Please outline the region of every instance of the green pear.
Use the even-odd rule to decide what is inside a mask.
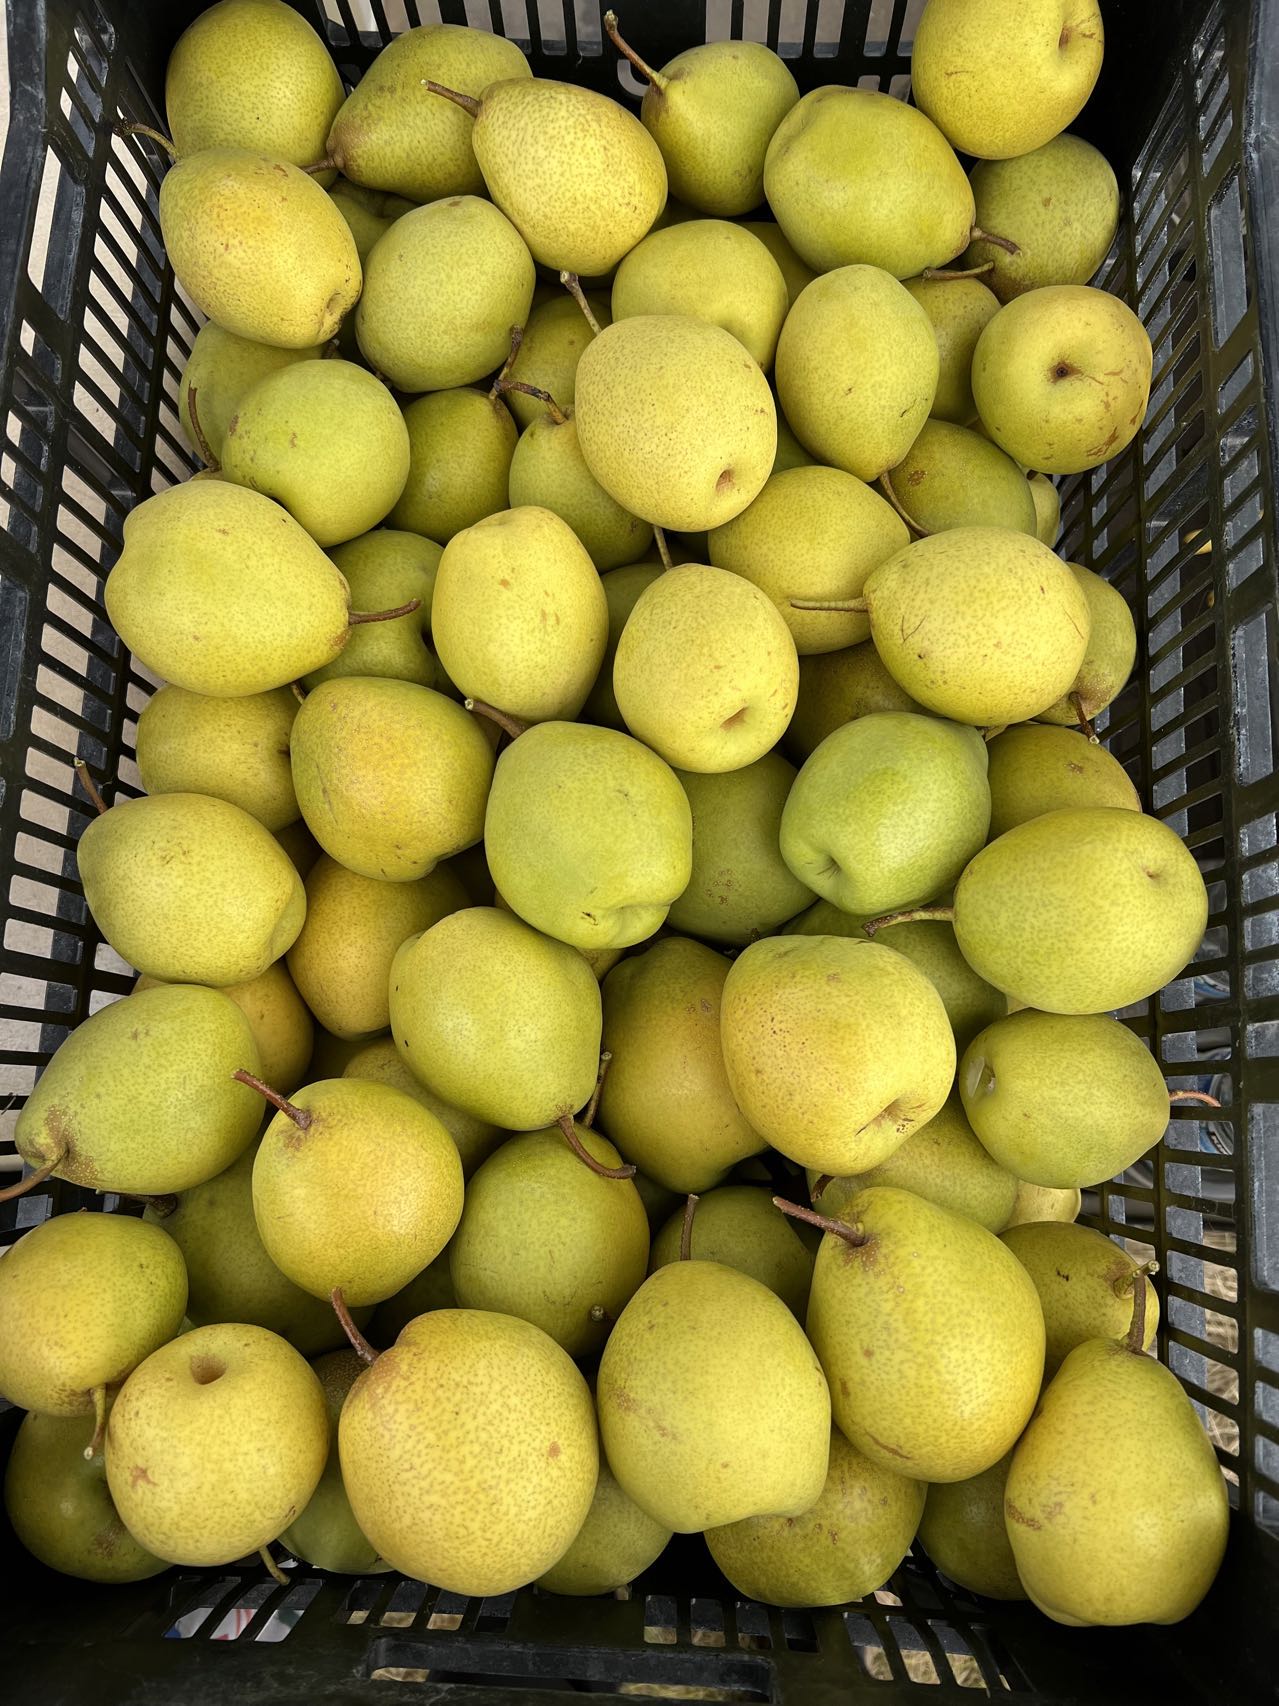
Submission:
[[[872,265],[902,280],[941,265],[963,252],[975,220],[972,188],[947,139],[922,111],[879,91],[828,85],[807,93],[775,130],[769,147],[763,176],[769,204],[789,242],[807,264],[822,273],[855,264]]]
[[[1124,596],[1099,576],[1078,564],[1069,564],[1088,602],[1091,623],[1089,642],[1075,682],[1065,697],[1039,714],[1042,721],[1063,725],[1086,724],[1110,704],[1129,680],[1136,657],[1137,639],[1133,615]]]
[[[804,880],[789,869],[779,848],[779,826],[797,772],[776,750],[735,771],[709,775],[681,771],[678,776],[692,811],[692,871],[684,891],[672,904],[667,921],[676,931],[713,942],[740,946],[757,937],[769,935],[812,901]]]
[[[559,293],[545,302],[536,302],[524,327],[521,344],[507,371],[509,379],[548,392],[566,412],[575,402],[577,366],[583,351],[595,335],[573,297]],[[542,417],[543,405],[537,398],[513,389],[503,392],[503,399],[521,431]],[[602,328],[612,323],[608,296],[588,293],[586,300],[596,323]]]
[[[161,185],[159,200],[160,229],[167,257],[180,284],[195,306],[223,329],[241,337],[283,348],[311,350],[332,338],[361,293],[362,271],[351,231],[323,188],[296,165],[250,148],[218,146],[185,155],[169,168]]]
[[[338,1428],[340,1413],[349,1390],[366,1366],[352,1350],[337,1350],[318,1359],[313,1366],[322,1388],[329,1424],[328,1457],[318,1485],[306,1507],[280,1535],[281,1545],[305,1562],[333,1573],[362,1575],[386,1571],[390,1567],[379,1558],[356,1524],[342,1480],[338,1451]]]
[[[829,1470],[818,1501],[798,1517],[761,1516],[710,1529],[705,1538],[712,1557],[733,1586],[748,1599],[781,1606],[812,1607],[841,1605],[862,1598],[885,1584],[905,1558],[920,1522],[926,1490],[921,1484],[862,1454],[835,1429],[831,1433]]]
[[[304,683],[309,690],[343,675],[378,676],[434,687],[440,674],[428,645],[433,588],[441,550],[432,540],[386,527],[335,547],[330,555],[349,585],[353,602],[363,611],[396,610],[416,600],[417,608],[392,619],[355,625],[342,652],[332,662],[308,674]]]
[[[1067,565],[1029,534],[991,527],[960,527],[913,542],[870,573],[863,593],[877,653],[901,687],[927,708],[961,723],[1004,725],[1036,716],[1068,691],[1086,654],[1090,612],[1082,590]]]
[[[7,1252],[0,1266],[0,1391],[14,1405],[56,1416],[103,1415],[106,1389],[123,1381],[140,1362],[177,1333],[187,1303],[187,1277],[180,1250],[164,1232],[120,1213],[54,1215],[23,1235]],[[79,1444],[86,1446],[93,1426],[87,1421]]]
[[[805,1317],[813,1266],[813,1254],[787,1218],[774,1205],[767,1190],[748,1185],[723,1185],[704,1194],[697,1202],[691,1230],[690,1255],[695,1260],[718,1263],[749,1275],[780,1298],[802,1323]],[[686,1210],[682,1207],[669,1217],[653,1240],[650,1261],[652,1271],[679,1261]]]
[[[610,1333],[599,1364],[597,1395],[601,1436],[609,1467],[625,1493],[652,1518],[678,1533],[696,1532],[753,1516],[801,1514],[821,1495],[829,1458],[830,1398],[818,1361],[787,1305],[754,1278],[716,1262],[688,1260],[658,1269],[635,1293]]]
[[[350,228],[363,267],[375,244],[395,220],[411,210],[415,204],[404,197],[366,188],[339,177],[328,192]],[[351,327],[347,321],[339,335],[344,342]]]
[[[918,1533],[918,1542],[940,1572],[961,1587],[990,1599],[1023,1600],[1027,1596],[1019,1578],[1003,1515],[1005,1489],[1012,1452],[968,1480],[929,1486]]]
[[[601,1091],[600,1125],[651,1181],[674,1192],[703,1191],[721,1182],[735,1162],[762,1151],[766,1141],[746,1122],[729,1089],[720,1041],[720,1003],[730,964],[710,947],[681,938],[668,938],[621,962],[606,976],[603,986],[603,1042],[613,1058]]]
[[[1090,470],[1122,452],[1135,436],[1147,412],[1153,356],[1149,337],[1132,309],[1109,293],[1086,286],[1059,285],[1028,291],[1003,307],[981,334],[973,356],[972,387],[981,420],[995,442],[1019,463],[1050,475]]]
[[[640,315],[680,315],[718,325],[732,334],[766,373],[771,368],[778,338],[789,307],[786,283],[774,258],[746,229],[721,219],[694,219],[646,236],[620,263],[612,286],[611,309],[613,322]]]
[[[468,385],[499,367],[509,351],[512,326],[521,326],[529,313],[535,277],[533,262],[518,231],[496,206],[472,194],[432,201],[397,219],[370,252],[355,321],[360,351],[369,364],[401,391],[416,392]]]
[[[782,273],[787,289],[787,308],[792,307],[799,294],[817,275],[798,256],[777,223],[770,221],[742,221],[742,228],[748,231],[767,247]]]
[[[780,819],[780,852],[791,872],[813,892],[851,913],[871,916],[947,891],[986,842],[991,806],[985,745],[976,729],[908,712],[882,712],[860,717],[831,733],[805,763],[791,789]]]
[[[649,1228],[643,1205],[631,1179],[602,1176],[570,1148],[556,1127],[509,1138],[478,1169],[467,1186],[464,1212],[449,1249],[450,1274],[459,1306],[519,1317],[539,1327],[575,1358],[599,1350],[623,1308],[646,1277],[649,1251]],[[599,1167],[617,1170],[623,1158],[608,1140],[575,1122],[575,1140]]]
[[[977,414],[971,386],[972,355],[981,332],[999,310],[999,299],[979,278],[918,278],[904,280],[905,288],[926,313],[932,325],[939,350],[939,375],[931,412],[932,418],[963,426]]]
[[[223,987],[220,992],[235,1003],[247,1020],[258,1050],[261,1074],[286,1094],[302,1082],[312,1053],[314,1027],[310,1013],[288,973],[283,959],[272,964],[261,975],[244,983]],[[163,981],[143,975],[136,980],[133,993],[163,985]]]
[[[1016,158],[978,161],[971,174],[978,227],[1015,242],[1017,253],[977,238],[962,258],[965,268],[994,263],[985,277],[992,291],[1003,303],[1029,290],[1049,285],[1086,285],[1098,271],[1116,234],[1121,201],[1115,174],[1102,154],[1082,138],[1063,134]]]
[[[385,1030],[389,1024],[388,983],[391,963],[401,943],[469,903],[462,885],[450,870],[440,866],[423,878],[402,882],[385,882],[359,875],[323,855],[306,878],[307,913],[303,928],[288,954],[289,972],[316,1020],[337,1037],[366,1037]]]
[[[375,58],[336,115],[322,154],[352,181],[423,203],[450,196],[483,194],[483,179],[471,146],[471,123],[467,116],[448,103],[430,97],[421,84],[429,78],[476,97],[493,81],[530,77],[528,61],[515,43],[489,31],[450,24],[430,24],[396,34]]]
[[[1028,478],[1036,511],[1036,533],[1041,542],[1051,547],[1055,546],[1060,530],[1060,496],[1048,475],[1036,473]]]
[[[618,706],[629,730],[677,768],[708,774],[738,769],[762,756],[776,744],[790,720],[798,684],[798,661],[791,633],[770,598],[746,578],[713,567],[691,564],[669,570],[642,592],[624,628],[615,654],[613,684]]]
[[[1202,941],[1208,913],[1207,891],[1193,855],[1168,825],[1138,812],[1109,807],[1056,810],[1010,829],[975,857],[954,892],[954,925],[961,952],[979,974],[1010,997],[1048,1013],[1099,1014],[1140,1002],[1180,974]]]
[[[1136,790],[1120,763],[1107,750],[1070,729],[1026,724],[1008,729],[987,743],[991,797],[991,837],[998,837],[1011,828],[1048,812],[1073,807],[1104,806],[1139,812],[1142,806]]]
[[[574,532],[600,573],[633,562],[653,545],[653,527],[624,508],[597,481],[584,460],[572,411],[564,412],[552,398],[541,417],[524,428],[511,459],[508,489],[512,509],[535,504],[558,515]]]
[[[1078,1218],[1082,1205],[1081,1193],[1078,1187],[1060,1190],[1036,1185],[1019,1179],[1013,1211],[1003,1229],[1046,1221],[1069,1223]]]
[[[582,352],[576,373],[575,414],[582,453],[594,477],[625,509],[660,527],[691,533],[717,526],[737,515],[757,496],[769,474],[776,448],[776,407],[764,373],[730,332],[682,314],[637,315],[604,328]]]
[[[479,840],[493,764],[492,748],[473,718],[445,696],[407,681],[354,677],[327,682],[307,696],[294,723],[291,752],[294,781],[303,816],[325,852],[358,875],[389,881],[411,881],[426,876],[438,862]]]
[[[122,1520],[137,1541],[157,1556],[185,1565],[228,1564],[270,1543],[303,1508],[319,1483],[327,1454],[328,1426],[321,1384],[299,1353],[274,1334],[253,1325],[236,1324],[199,1327],[153,1352],[132,1374],[116,1400],[108,1422],[105,1457],[108,1486]]]
[[[507,507],[508,479],[518,436],[507,403],[516,393],[499,398],[481,390],[462,387],[435,392],[408,404],[404,412],[410,447],[409,471],[404,488],[388,519],[392,526],[425,536],[442,546],[462,530]]]
[[[148,794],[198,793],[225,800],[241,808],[273,833],[298,819],[299,813],[289,765],[289,736],[299,703],[288,688],[230,699],[205,697],[174,686],[161,686],[137,719],[136,758],[143,787]]]
[[[202,983],[216,988],[251,981],[288,950],[301,931],[306,898],[298,874],[279,845],[257,819],[227,801],[193,793],[171,793],[122,801],[92,820],[80,838],[76,856],[86,902],[101,933],[120,956],[141,971],[164,981]]]
[[[367,1044],[345,1064],[342,1076],[369,1079],[388,1084],[414,1097],[445,1126],[453,1138],[461,1160],[464,1178],[469,1176],[496,1146],[502,1135],[496,1125],[478,1118],[446,1102],[414,1077],[392,1039],[388,1037]]]
[[[1086,1226],[1048,1221],[1011,1228],[1002,1239],[1030,1275],[1039,1295],[1046,1328],[1045,1379],[1050,1381],[1071,1350],[1091,1339],[1124,1340],[1132,1322],[1135,1287],[1139,1284],[1145,1288],[1143,1349],[1148,1350],[1155,1344],[1159,1315],[1158,1295],[1147,1276],[1147,1265],[1140,1264],[1113,1240]]]
[[[847,1439],[874,1462],[920,1481],[965,1481],[996,1462],[1016,1441],[1035,1407],[1043,1369],[1045,1333],[1037,1291],[1024,1269],[994,1235],[973,1221],[903,1189],[876,1185],[854,1196],[824,1236],[816,1258],[807,1324],[809,1336],[830,1382],[834,1420]]]
[[[485,818],[485,847],[496,886],[514,911],[536,929],[581,949],[625,947],[652,936],[691,879],[693,830],[690,805],[675,773],[653,751],[619,731],[553,721],[532,727],[505,749],[496,766]]]
[[[453,538],[445,548],[438,571],[432,610],[432,632],[441,665],[464,693],[523,721],[543,721],[575,717],[596,677],[607,639],[607,605],[597,571],[571,528],[548,509],[530,506],[496,513]]]
[[[930,418],[891,475],[891,489],[918,532],[931,535],[956,527],[978,526],[1004,528],[1037,536],[1035,504],[1028,480],[1014,462],[989,440],[961,426]]]
[[[42,1563],[64,1575],[95,1582],[120,1583],[145,1580],[169,1567],[135,1541],[120,1519],[107,1488],[101,1452],[86,1460],[87,1429],[84,1420],[33,1413],[26,1416],[15,1433],[5,1472],[4,1507],[17,1539]]]
[[[800,442],[819,460],[870,482],[898,463],[919,434],[932,408],[939,375],[938,345],[927,313],[890,273],[873,266],[854,265],[827,272],[804,290],[787,317],[778,344],[775,373],[779,404]]]
[[[390,1298],[378,1305],[369,1324],[369,1333],[374,1342],[384,1346],[393,1344],[405,1326],[420,1315],[439,1309],[456,1308],[457,1302],[449,1269],[448,1247],[431,1263]]]
[[[1002,159],[1030,152],[1059,134],[1080,112],[1092,91],[1102,64],[1104,33],[1099,7],[1086,1],[1074,7],[1055,0],[928,0],[916,29],[911,59],[912,91],[917,104],[941,128],[956,149],[983,159]]]
[[[657,564],[642,563],[627,565],[600,575],[608,610],[608,631],[605,651],[598,675],[581,711],[581,720],[608,728],[623,729],[624,725],[613,688],[613,667],[617,646],[624,628],[639,597],[664,572]]]
[[[541,1129],[585,1106],[595,1085],[600,1048],[601,1010],[599,987],[588,964],[574,948],[545,936],[513,916],[494,908],[472,908],[452,914],[400,948],[392,965],[390,991],[391,1022],[396,1044],[416,1076],[440,1097],[473,1115],[515,1132]]]
[[[208,320],[197,332],[178,385],[178,414],[185,439],[202,455],[205,447],[219,462],[226,428],[246,393],[263,377],[290,364],[315,360],[323,354],[323,346],[299,349],[282,349],[239,337]],[[190,410],[191,392],[195,391],[199,433],[195,429]]]
[[[864,641],[838,651],[801,656],[795,711],[782,743],[795,762],[803,763],[830,734],[851,720],[876,712],[918,712],[928,714],[897,684],[884,666],[871,642]]]
[[[565,1554],[537,1580],[537,1586],[552,1593],[575,1596],[601,1595],[624,1587],[656,1561],[672,1536],[670,1530],[647,1515],[624,1493],[605,1462],[601,1461],[594,1497],[585,1522]]]
[[[404,418],[386,386],[372,374],[351,362],[332,359],[291,364],[265,376],[246,393],[225,431],[221,463],[222,478],[274,498],[322,545],[331,546],[363,534],[383,520],[401,495],[409,469],[409,440]]]
[[[166,490],[136,506],[123,523],[124,548],[108,577],[103,595],[108,616],[125,644],[149,670],[176,686],[214,697],[239,697],[280,688],[335,659],[348,635],[349,593],[341,574],[287,511],[260,494],[220,480],[199,479]]]
[[[911,535],[887,501],[852,475],[833,468],[810,466],[772,474],[755,500],[739,516],[712,530],[707,539],[711,563],[749,579],[773,600],[791,632],[800,655],[837,650],[867,639],[870,627],[865,615],[839,610],[794,608],[795,600],[818,604],[859,599],[868,572],[908,543]]]
[[[913,1129],[933,1118],[945,1102],[954,1075],[954,1041],[940,996],[926,977],[900,955],[877,944],[836,937],[785,937],[754,942],[733,963],[724,988],[721,1018],[722,1044],[730,1089],[750,1125],[794,1163],[838,1175],[873,1167],[900,1145]]]

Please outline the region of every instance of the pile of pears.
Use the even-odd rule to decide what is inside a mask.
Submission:
[[[348,94],[319,36],[279,0],[219,0],[180,38],[168,70],[160,221],[178,286],[206,317],[181,380],[180,415],[204,470],[136,506],[104,595],[122,642],[161,684],[136,723],[137,798],[89,775],[78,871],[96,928],[139,980],[61,1043],[17,1121],[27,1189],[51,1178],[121,1198],[118,1212],[48,1218],[0,1260],[0,1392],[27,1411],[4,1480],[9,1518],[31,1552],[58,1570],[108,1583],[254,1554],[345,1572],[399,1571],[462,1595],[622,1592],[678,1533],[699,1533],[736,1592],[781,1606],[839,1605],[881,1587],[915,1546],[956,1584],[1076,1624],[1173,1623],[1198,1605],[1222,1560],[1228,1500],[1212,1446],[1179,1382],[1157,1360],[1154,1267],[1078,1221],[1082,1190],[1118,1176],[1164,1137],[1170,1092],[1121,1011],[1151,1000],[1197,953],[1209,904],[1197,864],[1094,734],[1137,661],[1134,614],[1104,578],[1056,554],[1060,477],[1124,453],[1147,411],[1152,346],[1129,307],[1091,282],[1116,235],[1120,192],[1103,156],[1068,131],[1099,75],[1104,31],[1095,6],[928,0],[915,41],[914,105],[853,86],[801,92],[779,57],[753,42],[696,44],[659,70],[604,20],[647,89],[641,108],[533,75],[516,45],[465,26],[425,25],[394,38]]]

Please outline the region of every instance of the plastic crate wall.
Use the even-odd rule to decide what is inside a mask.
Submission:
[[[1044,1700],[1127,1698],[1217,1674],[1224,1635],[1242,1673],[1273,1572],[1279,1493],[1279,1003],[1279,871],[1276,850],[1273,477],[1258,280],[1272,247],[1245,142],[1267,128],[1250,109],[1249,59],[1277,6],[1185,2],[1108,8],[1108,67],[1081,129],[1108,152],[1128,197],[1128,216],[1101,281],[1135,305],[1156,347],[1150,416],[1134,447],[1103,469],[1063,484],[1064,552],[1112,578],[1135,608],[1141,644],[1139,672],[1102,727],[1152,809],[1189,840],[1211,881],[1210,933],[1194,970],[1130,1016],[1176,1087],[1215,1083],[1226,1108],[1218,1119],[1178,1110],[1153,1162],[1098,1192],[1093,1222],[1160,1257],[1160,1351],[1202,1405],[1241,1513],[1224,1582],[1194,1621],[1160,1636],[1060,1633],[1023,1608],[994,1608],[948,1588],[922,1560],[909,1561],[889,1588],[847,1613],[782,1614],[738,1603],[695,1540],[678,1545],[625,1604],[532,1598],[472,1603],[387,1576],[351,1584],[303,1570],[287,1590],[256,1572],[174,1576],[109,1594],[57,1584],[63,1627],[74,1616],[77,1641],[162,1652],[170,1699],[213,1638],[219,1688],[273,1699],[254,1650],[289,1636],[289,1686],[313,1698],[389,1667],[421,1672],[476,1701],[486,1675],[593,1691],[622,1682],[713,1686],[722,1698],[824,1699],[860,1683],[1019,1693]],[[0,199],[0,314],[5,348],[0,477],[0,870],[7,887],[0,981],[0,1157],[9,1147],[14,1110],[69,1027],[129,987],[129,972],[99,940],[81,900],[73,851],[88,814],[71,781],[74,758],[133,792],[132,733],[152,683],[126,660],[103,618],[99,593],[131,505],[192,470],[174,410],[178,378],[198,322],[165,268],[155,212],[161,165],[148,145],[114,136],[117,119],[156,120],[166,51],[197,5],[143,7],[104,0],[10,0],[13,100]],[[779,47],[804,87],[843,80],[905,94],[918,0],[636,3],[621,23],[653,63],[703,37],[747,35]],[[596,0],[497,0],[418,7],[330,1],[300,8],[326,31],[343,74],[352,82],[391,33],[439,17],[501,29],[527,49],[539,71],[631,95],[638,85],[603,40]],[[0,1209],[0,1241],[49,1213],[98,1200],[59,1185]],[[57,1625],[32,1606],[10,1604],[3,1623],[30,1643],[57,1641]],[[1124,56],[1141,46],[1149,76],[1135,87]],[[23,75],[38,40],[47,42],[46,71]],[[70,1699],[82,1660],[62,1660]]]

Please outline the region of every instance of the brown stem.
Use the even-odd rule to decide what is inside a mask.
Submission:
[[[353,1320],[344,1299],[341,1287],[335,1285],[330,1294],[331,1303],[338,1320],[352,1348],[362,1361],[369,1365],[375,1362],[380,1353],[372,1347]]]
[[[653,531],[657,550],[664,570],[669,570],[674,566],[671,554],[664,530],[655,525]]]
[[[635,1165],[625,1164],[617,1168],[607,1167],[590,1154],[578,1136],[573,1118],[569,1113],[563,1113],[557,1117],[557,1122],[570,1147],[580,1160],[592,1171],[602,1177],[617,1180],[632,1179],[637,1171]]]
[[[348,614],[348,625],[352,626],[392,620],[411,614],[420,608],[421,600],[414,597],[401,606],[376,612],[357,612],[353,611]]]
[[[262,1545],[258,1550],[259,1555],[265,1567],[272,1578],[281,1585],[288,1585],[289,1578],[275,1559],[268,1545]]]
[[[789,600],[790,607],[798,610],[844,614],[869,614],[869,603],[864,597],[850,600]]]
[[[176,1194],[169,1194],[153,1196],[134,1193],[119,1193],[134,1201],[140,1202],[160,1218],[166,1218],[176,1210],[178,1199]]]
[[[817,1202],[821,1197],[825,1190],[833,1182],[833,1175],[822,1173],[814,1183],[810,1193],[812,1201]]]
[[[220,461],[212,450],[200,422],[197,405],[198,387],[189,384],[187,394],[187,404],[189,417],[197,451],[208,470],[215,473],[220,471]]]
[[[518,355],[523,343],[524,330],[521,326],[513,325],[510,329],[510,347],[506,358],[494,381],[490,394],[490,400],[497,400],[501,388],[509,373]]]
[[[558,425],[567,424],[568,416],[561,410],[551,393],[543,388],[521,381],[508,379],[499,377],[494,386],[494,392],[500,394],[509,391],[516,391],[534,398],[545,404],[550,418]]]
[[[1181,1102],[1195,1102],[1219,1109],[1222,1105],[1220,1101],[1209,1094],[1195,1091],[1170,1090],[1169,1095],[1170,1104]]]
[[[116,126],[117,133],[123,136],[144,136],[155,142],[167,151],[171,161],[177,160],[177,152],[171,140],[161,132],[150,126],[139,123],[126,122]]]
[[[1100,745],[1099,738],[1091,721],[1085,711],[1081,695],[1076,691],[1072,691],[1068,697],[1068,701],[1074,711],[1080,728],[1092,745]]]
[[[863,923],[862,928],[867,936],[873,938],[880,929],[907,922],[926,921],[937,921],[954,922],[954,906],[912,908],[890,913]]]
[[[307,175],[314,175],[329,170],[340,170],[340,162],[328,156],[319,161],[299,168]]]
[[[331,359],[338,357],[340,350],[340,345],[337,337],[333,337],[324,345],[321,353],[320,360]]]
[[[925,268],[920,276],[925,280],[940,281],[962,280],[980,276],[994,269],[994,261],[989,261],[975,267],[966,269],[949,268]]]
[[[577,303],[594,334],[599,335],[601,328],[591,309],[577,274],[562,269],[559,276],[560,281]]]
[[[422,84],[429,92],[442,96],[468,112],[473,119],[478,117],[481,110],[481,100],[452,89],[428,79],[423,79]]]
[[[989,743],[1006,731],[1009,725],[1005,724],[1001,725],[991,725],[983,728],[981,732],[984,742]]]
[[[99,815],[103,815],[109,809],[105,802],[90,773],[84,760],[76,759],[74,766],[75,773],[83,788]]]
[[[930,536],[929,531],[916,522],[903,507],[892,485],[889,474],[886,470],[879,478],[878,483],[890,503],[909,530],[924,538]]]
[[[63,1158],[62,1153],[56,1158],[46,1163],[13,1185],[0,1191],[0,1202],[8,1201],[26,1194],[40,1185],[53,1174]]]
[[[665,91],[668,85],[668,79],[651,69],[634,51],[619,34],[617,15],[610,9],[605,13],[603,21],[604,27],[610,39],[618,50],[640,73],[647,81],[660,91]]]
[[[694,1193],[689,1193],[686,1200],[681,1227],[679,1257],[680,1261],[687,1261],[691,1259],[692,1236],[695,1213],[700,1197]]]
[[[244,1084],[258,1093],[269,1103],[285,1114],[302,1130],[308,1129],[313,1120],[313,1114],[308,1110],[297,1107],[257,1077],[243,1069],[238,1069],[231,1075],[234,1080]]]
[[[603,1050],[600,1056],[596,1083],[585,1113],[580,1123],[589,1129],[594,1125],[603,1086],[612,1057],[611,1051]]]
[[[298,703],[301,704],[305,703],[306,693],[301,683],[297,681],[290,682],[290,688]]]
[[[1134,1286],[1132,1319],[1124,1343],[1126,1349],[1139,1355],[1144,1354],[1146,1303],[1146,1284],[1143,1276],[1140,1283]]]
[[[1021,252],[1018,244],[1008,238],[987,232],[974,224],[970,232],[970,243],[981,241],[994,245],[1010,255],[1017,255]]]
[[[604,1305],[598,1303],[590,1307],[588,1314],[591,1321],[597,1323],[606,1322],[611,1326],[616,1324],[616,1319],[607,1309]]]
[[[790,1202],[775,1195],[772,1199],[775,1206],[787,1216],[801,1220],[817,1227],[826,1233],[839,1237],[853,1247],[860,1247],[868,1242],[866,1235],[857,1228],[836,1219],[824,1216],[812,1210]]]
[[[463,702],[466,710],[483,717],[495,723],[505,732],[513,738],[517,738],[526,731],[528,725],[484,701],[466,697]]]
[[[107,1390],[105,1384],[100,1384],[90,1389],[93,1403],[94,1427],[89,1444],[85,1448],[83,1453],[85,1460],[90,1460],[102,1450],[107,1420]]]
[[[1117,1297],[1124,1297],[1139,1279],[1143,1281],[1149,1276],[1159,1272],[1159,1264],[1157,1260],[1151,1259],[1136,1266],[1129,1272],[1114,1280],[1113,1289]]]

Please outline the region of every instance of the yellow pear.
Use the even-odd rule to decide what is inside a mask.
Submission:
[[[146,793],[196,793],[214,796],[240,807],[273,832],[297,820],[299,813],[289,765],[289,738],[299,701],[288,687],[231,699],[205,696],[174,686],[161,686],[138,717],[135,757]]]

